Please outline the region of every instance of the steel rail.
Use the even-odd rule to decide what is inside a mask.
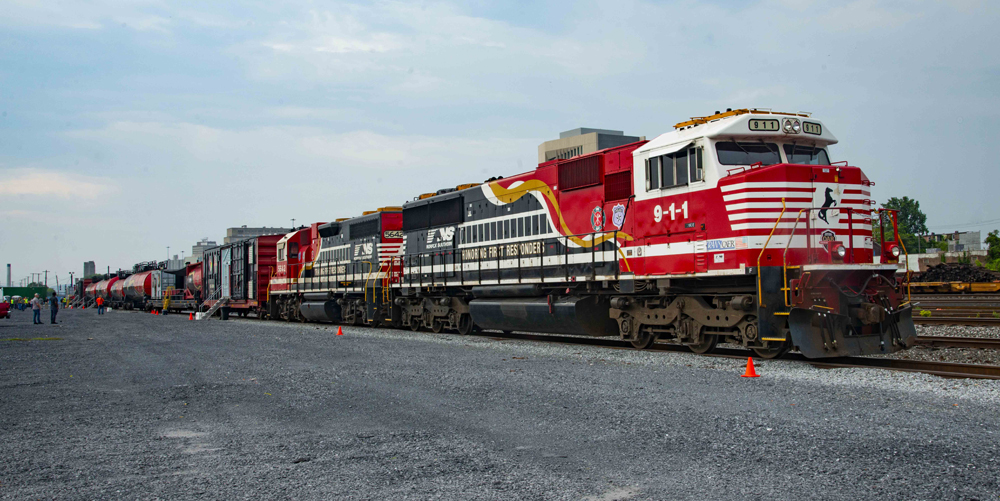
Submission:
[[[972,326],[1000,326],[1000,318],[964,317],[924,317],[916,315],[912,318],[916,324],[929,325],[949,325]]]
[[[907,372],[917,372],[952,378],[1000,379],[1000,366],[910,360],[885,358],[851,357],[840,357],[821,359],[810,359],[798,353],[791,353],[783,356],[780,360],[804,362],[819,368],[874,368]],[[560,335],[553,335],[518,333],[481,332],[473,335],[498,340],[528,340],[555,343],[600,346],[622,349],[635,350],[629,342],[611,338],[595,338]],[[703,356],[742,359],[757,356],[754,352],[744,349],[718,348]],[[662,351],[692,353],[686,346],[676,344],[654,343],[647,351]]]
[[[974,348],[983,349],[1000,349],[1000,338],[953,337],[951,336],[918,336],[916,340],[918,345],[936,347]]]
[[[950,378],[991,379],[1000,379],[1000,366],[910,360],[889,358],[839,357],[820,359],[810,359],[799,353],[790,353],[782,356],[778,360],[804,362],[819,368],[872,368],[908,372],[917,372]],[[534,334],[517,332],[505,333],[494,331],[481,331],[468,336],[500,340],[524,340],[560,344],[588,345],[636,351],[629,342],[617,338],[562,335]],[[745,349],[717,348],[710,353],[700,355],[709,357],[743,359],[753,357],[760,359],[753,351]],[[680,352],[695,355],[689,348],[683,345],[663,343],[655,343],[645,351]],[[281,320],[267,320],[277,322]]]

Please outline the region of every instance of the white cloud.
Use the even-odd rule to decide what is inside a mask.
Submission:
[[[65,199],[72,199],[95,200],[117,191],[116,186],[108,180],[84,176],[57,171],[34,168],[21,168],[1,170],[3,182],[0,182],[0,195],[42,197],[55,197]]]

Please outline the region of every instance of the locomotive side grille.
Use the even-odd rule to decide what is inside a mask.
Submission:
[[[631,172],[627,170],[605,175],[605,201],[619,200],[628,198],[633,194]]]
[[[429,204],[424,204],[417,206],[404,208],[403,213],[403,230],[406,231],[428,227],[429,223]]]
[[[430,204],[429,222],[432,227],[444,225],[457,224],[463,222],[463,198],[456,197],[451,199],[437,202]]]
[[[374,218],[367,221],[351,224],[349,228],[349,237],[352,239],[357,239],[377,235],[379,232],[379,218]]]
[[[600,184],[601,156],[593,156],[563,163],[558,166],[558,170],[559,188],[564,191],[587,187]]]

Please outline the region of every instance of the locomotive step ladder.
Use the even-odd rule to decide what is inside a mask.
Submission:
[[[221,308],[229,303],[231,297],[227,296],[224,296],[214,303],[210,309],[201,315],[200,320],[206,320],[210,318],[216,312]]]

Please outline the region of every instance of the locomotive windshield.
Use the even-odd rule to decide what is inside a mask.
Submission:
[[[789,163],[794,164],[817,165],[831,165],[826,151],[822,148],[807,145],[785,144],[784,150]]]
[[[757,163],[761,163],[765,166],[781,163],[781,160],[778,146],[774,143],[752,142],[720,142],[716,143],[716,148],[720,164],[725,165],[752,165]]]

